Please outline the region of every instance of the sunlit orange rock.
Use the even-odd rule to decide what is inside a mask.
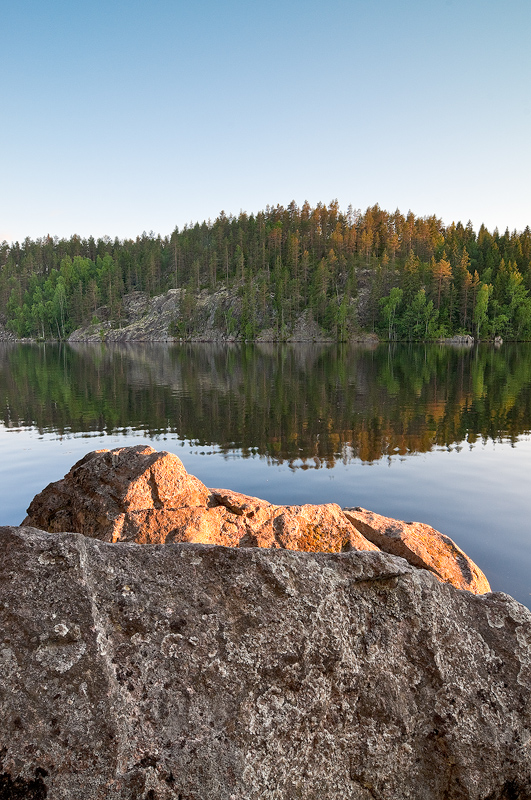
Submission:
[[[231,546],[253,546],[319,552],[338,552],[346,550],[378,550],[376,546],[364,538],[348,520],[337,504],[280,506],[225,490],[210,490],[195,477],[188,474],[179,458],[168,452],[157,452],[148,445],[91,452],[77,462],[63,479],[49,485],[32,500],[24,523],[51,532],[76,532],[108,542],[126,541],[140,543],[190,542]]]
[[[263,500],[222,489],[212,489],[215,499],[231,513],[231,521],[245,531],[239,546],[277,547],[310,552],[338,552],[352,549],[361,550],[378,550],[350,523],[337,504],[282,506],[271,504]]]
[[[342,509],[336,504],[282,506],[225,489],[210,489],[187,472],[179,458],[171,453],[141,446],[93,451],[77,462],[62,480],[49,484],[31,503],[23,525],[37,527],[50,532],[76,532],[108,542],[133,542],[141,544],[186,542],[241,547],[277,548],[310,552],[382,551],[403,557],[413,566],[430,570],[440,580],[478,594],[490,591],[489,584],[480,569],[447,537],[422,523],[406,523],[380,516],[360,508]]]
[[[458,588],[466,589],[476,594],[491,592],[488,580],[476,564],[447,536],[425,524],[417,522],[405,522],[376,514],[360,507],[344,509],[345,515],[359,531],[382,551],[405,558],[411,564],[416,567],[430,570],[440,581],[452,584]]]
[[[216,504],[209,490],[198,480],[187,473],[179,458],[169,453],[158,453],[148,445],[110,450],[98,450],[89,453],[76,463],[62,480],[50,484],[31,501],[25,523],[34,525],[50,532],[77,532],[105,541],[135,541],[141,543],[163,542],[173,528],[168,515],[169,510],[178,512],[185,508],[205,509]]]

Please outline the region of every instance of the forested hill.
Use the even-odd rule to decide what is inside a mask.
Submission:
[[[226,216],[223,211],[215,221],[187,226],[165,237],[145,233],[133,240],[81,238],[75,235],[69,239],[47,238],[0,245],[0,323],[20,337],[65,338],[75,329],[104,317],[118,327],[123,323],[123,297],[136,290],[155,296],[179,287],[179,313],[168,333],[192,337],[196,324],[199,292],[212,294],[224,288],[233,302],[218,311],[215,322],[222,334],[251,339],[269,327],[279,339],[287,335],[304,313],[330,335],[343,341],[360,331],[374,331],[384,338],[418,340],[469,333],[476,337],[531,338],[531,231],[528,226],[523,232],[489,232],[483,225],[476,233],[470,223],[445,226],[439,218],[387,212],[375,206],[361,213],[350,208],[343,213],[336,202],[311,208],[309,204],[269,207],[254,215]]]

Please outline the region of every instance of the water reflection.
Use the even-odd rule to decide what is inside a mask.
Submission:
[[[241,449],[243,456],[257,453],[277,462],[289,462],[295,467],[333,466],[337,460],[373,462],[387,456],[405,455],[482,439],[516,439],[531,428],[531,346],[513,344],[496,350],[486,345],[471,349],[416,345],[363,347],[330,345],[113,345],[5,345],[0,346],[0,416],[6,427],[36,427],[43,433],[145,431],[152,437],[167,432],[205,447],[214,444],[222,450]]]

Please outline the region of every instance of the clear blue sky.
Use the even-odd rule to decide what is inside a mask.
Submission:
[[[252,0],[85,0],[3,0],[1,7],[0,241],[51,235],[135,236],[145,230],[165,235],[186,222],[215,218],[219,212],[259,211],[269,205],[338,200],[342,208],[373,205],[453,220],[520,230],[531,223],[531,8],[530,0],[403,0],[282,0],[259,3]]]

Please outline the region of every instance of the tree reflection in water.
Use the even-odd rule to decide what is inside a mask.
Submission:
[[[387,456],[406,455],[484,438],[515,440],[531,428],[531,346],[509,344],[497,350],[487,344],[468,349],[436,345],[380,345],[376,346],[292,344],[185,344],[179,345],[145,344],[112,345],[66,344],[16,345],[0,345],[0,420],[8,427],[36,427],[42,432],[68,433],[143,430],[151,436],[170,433],[203,446],[215,445],[222,451],[240,448],[243,456],[257,453],[275,462],[289,462],[294,468],[331,467],[337,460],[373,462]]]

